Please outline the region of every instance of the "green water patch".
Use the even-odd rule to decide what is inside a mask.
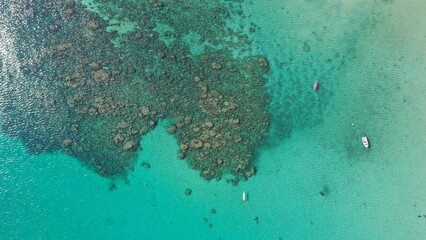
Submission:
[[[122,8],[120,7],[118,2],[107,2],[109,3],[94,1],[96,0],[81,0],[80,3],[84,6],[86,10],[96,14],[102,18],[107,24],[105,31],[114,33],[119,34],[115,38],[111,40],[115,47],[121,47],[122,45],[121,35],[130,33],[134,31],[137,27],[137,23],[129,20],[126,15]],[[92,22],[92,25],[96,26],[97,22]]]
[[[278,138],[290,136],[292,131],[298,131],[311,128],[322,123],[327,109],[335,107],[338,101],[335,97],[341,89],[352,88],[351,84],[346,77],[348,72],[352,72],[352,64],[357,61],[357,44],[363,36],[380,23],[380,14],[375,15],[377,6],[373,4],[335,2],[331,3],[307,2],[300,5],[295,2],[272,2],[268,4],[256,3],[245,4],[243,8],[245,15],[244,26],[252,26],[247,31],[253,40],[254,51],[267,55],[271,66],[271,71],[268,75],[267,89],[273,99],[270,105],[270,111],[273,116],[274,127],[271,129]],[[314,81],[318,81],[318,88],[313,90]]]
[[[134,31],[137,25],[137,23],[130,21],[124,17],[121,17],[126,14],[122,12],[124,10],[120,8],[117,3],[111,2],[107,3],[103,2],[99,2],[94,0],[81,0],[80,2],[87,10],[96,14],[100,16],[104,20],[108,22],[108,26],[106,28],[106,32],[116,32],[121,35],[121,34],[125,34]]]
[[[183,36],[183,38],[187,43],[190,47],[190,49],[191,55],[198,55],[204,52],[204,47],[202,42],[201,41],[201,37],[199,34],[192,32],[189,33]]]
[[[400,12],[407,6],[397,6],[386,4],[377,4],[371,10],[372,18],[370,25],[365,25],[355,45],[354,58],[350,63],[350,69],[343,75],[341,83],[336,86],[335,109],[329,109],[326,117],[336,119],[334,126],[336,139],[344,145],[346,157],[355,162],[366,160],[362,157],[363,152],[357,147],[361,136],[366,134],[370,137],[372,145],[376,142],[375,150],[371,154],[374,162],[399,162],[396,152],[407,152],[403,148],[412,149],[408,152],[422,152],[421,148],[414,149],[409,145],[401,144],[404,142],[408,143],[419,137],[418,132],[426,132],[420,128],[414,115],[419,116],[420,111],[413,109],[418,109],[416,101],[409,101],[410,96],[417,98],[421,98],[415,89],[421,86],[416,77],[407,77],[412,74],[416,75],[419,73],[418,62],[412,60],[417,59],[409,49],[413,48],[424,49],[424,45],[414,40],[420,34],[409,31],[411,22],[402,17],[398,19],[394,16],[405,16]],[[407,88],[411,89],[409,94],[403,90]],[[407,159],[413,159],[413,155]]]
[[[177,138],[180,149],[177,153],[178,158],[186,159],[190,167],[198,170],[205,179],[221,179],[222,175],[228,173],[235,175],[234,184],[255,174],[253,163],[255,149],[264,143],[269,125],[269,117],[266,109],[269,97],[263,87],[265,83],[264,74],[269,70],[266,58],[255,55],[237,58],[232,57],[232,48],[246,42],[220,43],[220,38],[244,35],[226,31],[225,20],[230,13],[219,1],[205,4],[195,1],[182,2],[178,7],[171,2],[152,1],[146,2],[114,1],[107,3],[100,1],[87,1],[82,4],[74,1],[58,1],[54,4],[41,2],[28,4],[28,9],[48,9],[33,17],[32,25],[25,24],[30,16],[25,15],[13,23],[24,25],[14,35],[14,44],[23,46],[17,56],[24,64],[21,78],[13,83],[11,77],[2,92],[11,94],[5,100],[3,129],[12,136],[22,139],[25,145],[34,153],[59,149],[82,160],[85,165],[104,176],[113,178],[123,176],[132,171],[142,137],[157,126],[158,120],[172,119],[168,132]],[[201,43],[210,43],[214,46],[223,45],[229,47],[219,48],[205,46],[202,53],[194,55],[185,39],[192,32]],[[117,23],[120,30],[110,31],[113,23]],[[16,91],[16,82],[22,85],[22,91]],[[42,30],[34,33],[34,27]],[[27,98],[22,98],[25,90]],[[131,28],[124,27],[128,23]]]
[[[420,175],[425,169],[424,159],[426,148],[424,139],[425,129],[424,101],[425,31],[420,22],[425,23],[424,11],[426,7],[422,1],[398,3],[390,1],[285,1],[253,2],[245,4],[246,21],[253,21],[257,27],[251,35],[257,50],[268,57],[271,67],[267,87],[273,98],[271,102],[271,113],[274,119],[272,131],[279,136],[272,139],[275,147],[263,152],[264,156],[259,159],[259,172],[265,171],[276,179],[284,179],[272,191],[270,198],[282,198],[278,202],[284,206],[286,196],[294,197],[296,204],[288,207],[288,216],[299,215],[288,222],[295,223],[290,229],[288,239],[329,239],[338,238],[357,239],[415,239],[424,237],[424,216],[415,213],[423,210],[424,190],[419,183],[426,179]],[[370,138],[370,148],[366,149],[360,140],[364,134]],[[318,91],[313,91],[312,84],[315,79],[319,80]],[[262,182],[260,173],[255,183]],[[276,225],[277,230],[283,228],[281,223]],[[337,233],[344,228],[346,233]]]
[[[159,38],[162,42],[166,44],[167,47],[169,47],[173,42],[175,40],[172,35],[175,32],[173,28],[169,25],[158,22],[153,30],[159,34]]]
[[[182,36],[182,40],[188,45],[190,53],[193,56],[197,56],[202,54],[206,52],[204,51],[210,49],[218,50],[222,49],[226,47],[227,46],[222,44],[216,45],[214,45],[207,40],[202,40],[202,39],[201,35],[200,35],[195,32],[190,32],[187,34]]]

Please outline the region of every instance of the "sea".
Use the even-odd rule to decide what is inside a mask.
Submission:
[[[166,132],[166,121],[160,122],[156,128],[143,137],[135,168],[126,181],[116,183],[118,188],[110,192],[111,180],[100,176],[81,164],[78,160],[60,151],[32,154],[27,151],[20,140],[0,132],[0,239],[194,239],[235,240],[239,239],[334,240],[426,240],[426,27],[426,2],[421,0],[331,0],[325,1],[303,0],[245,0],[240,2],[244,17],[237,15],[228,21],[229,27],[246,31],[251,40],[250,47],[253,51],[266,57],[270,66],[265,87],[271,98],[269,110],[272,117],[270,136],[266,143],[257,149],[255,163],[257,174],[235,186],[224,181],[206,181],[184,161],[175,157],[179,147],[175,138]],[[363,135],[368,136],[371,145],[367,150],[360,139]],[[0,43],[1,57],[13,50]],[[319,84],[316,92],[311,87],[316,79]],[[84,1],[89,9],[95,1]],[[189,196],[184,193],[187,187],[193,191]],[[151,165],[149,169],[141,165],[142,161]],[[247,194],[247,201],[242,201],[242,192]],[[250,31],[248,26],[255,26],[256,31]]]

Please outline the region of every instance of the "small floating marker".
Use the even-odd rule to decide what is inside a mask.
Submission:
[[[313,90],[316,91],[318,87],[318,80],[316,80],[313,85]]]
[[[242,192],[242,201],[245,202],[247,201],[247,193],[246,192]]]

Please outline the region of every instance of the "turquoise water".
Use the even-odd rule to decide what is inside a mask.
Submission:
[[[247,26],[252,22],[259,28],[250,34],[253,51],[266,55],[271,66],[266,89],[273,96],[270,108],[273,119],[269,143],[260,149],[255,164],[258,170],[255,176],[235,187],[222,181],[205,181],[183,161],[177,159],[176,152],[179,148],[176,140],[165,131],[165,122],[143,137],[135,169],[127,181],[118,181],[116,191],[109,191],[110,182],[80,164],[78,160],[60,152],[29,155],[19,140],[14,140],[4,134],[0,134],[0,238],[5,239],[426,239],[426,140],[425,78],[426,74],[426,32],[421,23],[425,23],[426,5],[420,1],[401,3],[393,1],[329,1],[325,2],[272,0],[259,2],[246,1],[242,8],[246,18],[235,18],[235,23]],[[359,140],[363,134],[369,135],[372,147],[366,150]],[[312,91],[312,84],[317,78],[320,84],[317,92]],[[248,192],[248,202],[241,202],[242,191]],[[190,197],[184,194],[186,188],[193,189]],[[147,161],[151,166],[150,170],[140,165]]]

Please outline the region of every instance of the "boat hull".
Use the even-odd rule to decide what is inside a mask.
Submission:
[[[317,90],[318,84],[318,80],[316,80],[313,85],[313,90]]]
[[[362,142],[365,148],[369,148],[370,144],[369,146],[369,141],[367,137],[365,136],[362,137]]]

